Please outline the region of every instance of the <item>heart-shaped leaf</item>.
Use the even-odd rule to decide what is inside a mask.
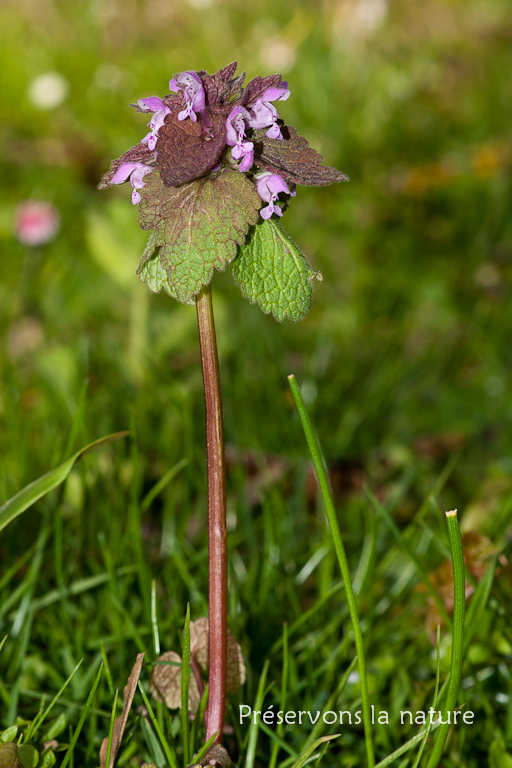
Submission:
[[[158,248],[160,264],[180,302],[187,303],[212,279],[214,268],[221,270],[236,257],[237,247],[243,243],[249,227],[256,222],[261,202],[252,182],[243,174],[233,170],[225,170],[219,174],[195,180],[177,187],[167,187],[163,185],[158,173],[149,174],[144,188],[141,192],[139,223],[145,231],[155,227],[154,242],[147,247],[136,272],[153,288],[164,285],[162,273],[155,264],[148,265],[153,252],[151,247]]]
[[[303,254],[275,220],[269,219],[255,226],[251,232],[247,243],[240,249],[240,253],[233,266],[233,275],[243,294],[250,302],[259,304],[265,314],[271,313],[280,322],[286,318],[294,322],[302,319],[310,308],[312,293],[312,283],[315,278],[322,278],[311,270]]]

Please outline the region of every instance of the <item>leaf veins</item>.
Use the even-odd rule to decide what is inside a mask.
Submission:
[[[141,193],[139,223],[143,230],[155,229],[154,247],[159,249],[160,264],[165,271],[179,301],[187,304],[212,278],[214,269],[222,270],[236,257],[238,245],[243,243],[249,227],[257,221],[261,202],[252,182],[243,174],[233,170],[226,170],[207,178],[196,179],[178,187],[164,187],[157,172],[146,176],[147,183]],[[141,260],[137,271],[140,275],[151,254],[149,248]]]
[[[330,184],[335,182],[348,181],[348,176],[332,167],[321,165],[324,157],[311,147],[306,139],[300,136],[292,126],[282,126],[283,140],[266,138],[264,131],[258,131],[253,138],[255,143],[254,152],[254,163],[264,170],[276,173],[289,182],[304,185],[321,186]]]
[[[200,118],[195,122],[189,119],[178,121],[179,109],[175,107],[172,112],[166,116],[164,124],[160,129],[156,146],[157,156],[157,165],[160,170],[160,176],[165,186],[170,187],[175,187],[203,176],[216,165],[220,158],[226,142],[225,116],[221,114],[211,114],[212,128],[206,131]]]

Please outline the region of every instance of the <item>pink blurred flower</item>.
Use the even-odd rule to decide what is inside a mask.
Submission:
[[[55,236],[59,228],[60,222],[60,216],[58,210],[50,203],[43,201],[29,201],[31,200],[20,203],[16,210],[15,221],[15,234],[17,238],[21,243],[32,246],[36,246],[44,244],[52,240]]]

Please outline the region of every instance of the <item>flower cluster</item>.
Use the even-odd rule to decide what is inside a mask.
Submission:
[[[158,171],[163,184],[168,187],[177,187],[190,181],[235,168],[251,180],[264,205],[260,212],[262,219],[269,219],[274,213],[282,217],[279,195],[295,196],[295,184],[322,185],[347,179],[338,169],[321,166],[322,157],[292,128],[281,121],[275,103],[289,99],[290,91],[280,74],[254,78],[244,87],[244,75],[235,78],[236,62],[211,75],[203,71],[186,71],[176,75],[169,82],[170,93],[162,98],[156,96],[140,99],[134,107],[140,112],[153,114],[148,124],[151,131],[135,146],[114,162],[99,184],[100,188],[129,181],[133,188],[132,202],[137,205],[141,200],[140,191],[145,185],[144,177],[152,171]]]

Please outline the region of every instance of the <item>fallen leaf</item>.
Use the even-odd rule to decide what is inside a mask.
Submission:
[[[240,646],[236,641],[231,631],[227,629],[227,683],[226,688],[229,693],[236,693],[247,677]],[[208,618],[202,617],[190,623],[191,654],[195,659],[203,675],[207,678],[208,672],[208,667],[209,645]]]
[[[464,562],[467,568],[478,582],[483,578],[487,567],[487,560],[498,551],[488,538],[474,531],[468,531],[462,535],[462,542],[464,557]],[[444,604],[449,614],[453,613],[454,602],[453,595],[453,567],[450,559],[446,558],[439,567],[429,574],[429,578]],[[437,624],[442,626],[444,622],[432,597],[428,594],[427,601],[426,626],[431,640],[436,643]],[[476,590],[466,578],[465,585],[466,603]],[[424,584],[420,584],[415,588],[419,592],[428,592]]]
[[[123,692],[123,711],[121,715],[115,719],[113,729],[111,749],[108,768],[113,768],[117,754],[119,750],[137,685],[141,672],[144,657],[145,653],[139,653],[137,657]],[[105,768],[108,748],[108,737],[105,737],[102,743],[100,751],[100,762],[101,768]]]
[[[157,662],[162,662],[155,665],[150,676],[150,689],[151,693],[156,700],[164,703],[171,709],[181,708],[181,657],[173,651],[168,651],[157,657]],[[196,713],[201,698],[199,692],[196,680],[192,673],[189,679],[189,713]]]
[[[209,765],[213,768],[228,768],[231,766],[232,762],[226,749],[219,744],[214,744],[202,758],[198,762],[191,765],[190,768],[196,768],[200,766],[204,768]]]
[[[19,764],[18,757],[18,748],[16,744],[10,742],[8,743],[0,744],[0,768],[18,768]]]

